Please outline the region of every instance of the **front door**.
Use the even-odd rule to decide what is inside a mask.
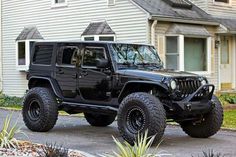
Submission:
[[[66,98],[74,98],[77,96],[77,92],[76,88],[77,84],[77,74],[76,61],[77,53],[79,53],[79,50],[78,46],[75,46],[63,45],[59,47],[57,56],[56,73],[56,78],[63,95]]]
[[[99,59],[107,59],[107,50],[105,46],[106,45],[101,44],[95,45],[85,44],[82,51],[82,56],[83,54],[81,67],[79,69],[79,80],[78,78],[79,86],[79,90],[82,97],[84,99],[89,103],[98,102],[107,102],[110,100],[111,94],[111,67],[105,68],[97,68],[96,65],[96,60]]]
[[[231,37],[229,36],[223,36],[221,37],[220,48],[220,55],[221,53],[220,60],[220,72],[221,90],[228,90],[232,89],[232,78],[233,74],[232,61],[232,50],[231,45],[232,45],[231,41]]]

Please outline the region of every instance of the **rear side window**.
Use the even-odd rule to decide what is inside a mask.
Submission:
[[[77,55],[79,52],[79,48],[76,46],[65,46],[60,48],[60,52],[58,54],[57,63],[60,65],[65,65],[74,66],[76,65]]]
[[[49,65],[51,64],[51,60],[53,51],[53,45],[38,45],[36,46],[35,47],[35,51],[33,59],[33,63],[36,64]]]

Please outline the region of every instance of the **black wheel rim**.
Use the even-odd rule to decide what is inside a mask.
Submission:
[[[143,129],[145,125],[145,115],[142,109],[140,108],[135,108],[131,109],[129,112],[128,110],[127,122],[127,126],[130,132],[136,134],[140,131],[143,130]]]
[[[35,99],[31,101],[29,107],[28,113],[29,117],[32,121],[37,121],[40,117],[40,106],[38,100],[35,100]]]

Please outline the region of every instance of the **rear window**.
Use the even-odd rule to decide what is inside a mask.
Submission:
[[[38,45],[36,46],[35,47],[35,51],[33,59],[33,63],[36,64],[50,65],[51,63],[51,59],[53,51],[53,45]]]

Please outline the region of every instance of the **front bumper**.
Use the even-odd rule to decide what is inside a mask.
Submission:
[[[212,98],[215,88],[215,86],[211,84],[207,84],[200,87],[199,88],[197,91],[180,101],[173,101],[173,104],[178,106],[182,112],[187,113],[185,114],[192,113],[206,113],[213,109],[215,105],[212,100]]]

